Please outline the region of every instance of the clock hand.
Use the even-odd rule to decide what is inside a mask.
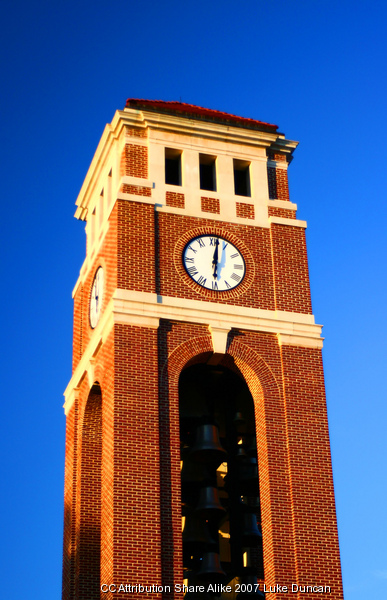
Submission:
[[[220,240],[216,239],[215,244],[215,249],[213,257],[212,266],[213,264],[213,276],[215,280],[217,277],[218,256],[218,251],[219,241]]]

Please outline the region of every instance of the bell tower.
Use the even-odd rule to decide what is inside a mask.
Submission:
[[[287,170],[297,143],[286,139],[275,125],[182,103],[130,99],[106,127],[77,200],[76,217],[86,223],[87,251],[74,292],[73,374],[65,393],[66,435],[63,600],[127,599],[172,600],[192,599],[259,600],[269,591],[272,600],[317,597],[343,599],[321,351],[321,326],[315,324],[311,306],[305,236],[306,222],[296,217],[297,206],[289,200]]]

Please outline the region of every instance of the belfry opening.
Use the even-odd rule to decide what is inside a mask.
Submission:
[[[210,591],[208,597],[244,598],[243,592],[236,593],[237,589],[249,590],[251,598],[261,598],[257,585],[263,576],[262,540],[257,451],[255,426],[254,403],[246,382],[238,371],[221,366],[213,366],[206,364],[196,364],[183,370],[179,382],[181,463],[182,526],[184,582],[189,590],[191,586],[204,585],[206,589],[220,589],[213,585],[221,583],[231,587],[232,592],[225,595]]]

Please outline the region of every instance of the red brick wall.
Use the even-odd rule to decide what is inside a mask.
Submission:
[[[102,401],[101,394],[92,389],[86,404],[82,427],[81,454],[78,480],[80,485],[79,520],[79,525],[77,529],[77,545],[76,596],[77,600],[100,600],[100,567],[101,545],[101,470],[102,448]]]
[[[117,287],[117,204],[111,214],[109,220],[109,228],[98,254],[94,260],[86,275],[81,281],[74,298],[74,327],[73,350],[73,372],[83,354],[83,353],[88,344],[93,331],[90,326],[89,311],[91,292],[95,274],[99,266],[102,266],[104,270],[104,280],[103,309],[105,309],[114,291]]]
[[[82,355],[83,349],[82,339],[83,331],[83,327],[84,309],[83,305],[84,299],[84,292],[82,282],[78,287],[74,296],[73,319],[73,352],[72,371],[74,371]]]
[[[342,598],[342,588],[332,472],[322,359],[321,350],[289,346],[283,346],[282,351],[286,412],[288,431],[289,457],[292,487],[292,502],[298,573],[298,583],[305,585],[313,581],[325,583],[332,586],[332,598]]]
[[[219,214],[220,212],[220,200],[215,198],[205,197],[201,197],[201,210],[204,212]]]
[[[185,199],[184,194],[175,192],[167,191],[166,192],[166,205],[168,206],[180,208],[184,208],[185,206]]]
[[[268,215],[271,216],[286,218],[296,219],[296,211],[292,210],[284,209],[282,208],[269,206],[268,209]]]
[[[118,221],[117,246],[117,263],[118,267],[117,288],[149,292],[155,292],[155,261],[154,257],[155,237],[155,228],[154,207],[151,205],[133,202],[117,201]]]
[[[114,449],[111,457],[114,475],[112,483],[112,492],[104,509],[114,515],[114,527],[106,560],[112,561],[111,579],[105,583],[161,584],[160,496],[158,380],[157,330],[127,325],[116,325],[114,335],[114,399],[111,405],[108,419],[112,424],[106,432],[108,444]],[[128,594],[115,594],[113,599],[128,598]],[[143,594],[132,593],[130,598],[143,598]],[[113,598],[113,594],[105,594],[106,599]],[[162,598],[159,593],[149,598]]]
[[[65,471],[64,510],[64,528],[63,561],[62,600],[73,600],[75,589],[75,567],[76,563],[75,556],[76,540],[75,513],[77,494],[77,472],[76,467],[78,442],[77,438],[78,426],[78,401],[76,400],[73,405],[70,412],[67,416],[66,423]]]
[[[142,186],[138,186],[126,184],[125,183],[122,187],[121,191],[124,193],[132,194],[141,196],[145,196],[150,197],[151,195],[151,188],[149,188]]]
[[[254,219],[255,217],[255,212],[254,205],[246,203],[238,202],[236,204],[236,216],[238,217],[250,219]]]
[[[127,143],[123,152],[121,163],[121,174],[124,175],[147,179],[148,175],[148,148],[142,145]]]
[[[289,200],[288,176],[286,169],[278,169],[274,167],[268,166],[268,175],[269,197],[271,199]]]
[[[305,229],[298,227],[294,227],[286,225],[271,224],[271,233],[273,260],[273,266],[275,282],[276,310],[290,311],[302,313],[312,313],[305,235]]]
[[[128,136],[142,138],[147,138],[147,129],[131,127],[125,127],[125,131]]]

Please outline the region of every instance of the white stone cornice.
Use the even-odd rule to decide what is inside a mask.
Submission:
[[[272,216],[268,217],[270,223],[298,227],[306,229],[307,227],[307,222],[303,220],[299,220],[295,219]]]
[[[313,315],[288,312],[284,311],[274,311],[244,307],[173,297],[159,296],[155,294],[117,289],[112,299],[115,322],[119,322],[120,316],[129,315],[133,317],[165,319],[210,325],[214,329],[237,329],[293,335],[321,340],[321,325],[315,325]]]
[[[267,166],[270,167],[272,167],[280,170],[284,170],[287,171],[289,162],[281,161],[269,160],[268,158],[267,162]]]
[[[216,140],[262,147],[272,147],[280,145],[283,152],[291,154],[299,143],[290,140],[286,140],[283,134],[275,132],[259,131],[261,130],[236,125],[232,122],[223,124],[194,118],[187,116],[173,115],[149,111],[142,109],[142,113],[146,124],[150,129],[173,133],[182,135],[195,136]]]
[[[119,323],[152,328],[158,328],[160,319],[207,325],[213,340],[214,352],[225,353],[228,332],[232,329],[276,334],[281,345],[293,345],[318,348],[322,348],[321,325],[315,325],[314,315],[258,309],[173,297],[159,296],[155,294],[117,289],[104,312],[74,373],[65,391],[65,412],[68,412],[74,399],[73,389],[78,387],[86,373],[90,376],[94,371],[95,357],[100,347],[106,340],[114,325]]]
[[[268,205],[269,207],[282,208],[296,211],[297,209],[297,204],[291,202],[287,200],[269,199],[268,201]]]

